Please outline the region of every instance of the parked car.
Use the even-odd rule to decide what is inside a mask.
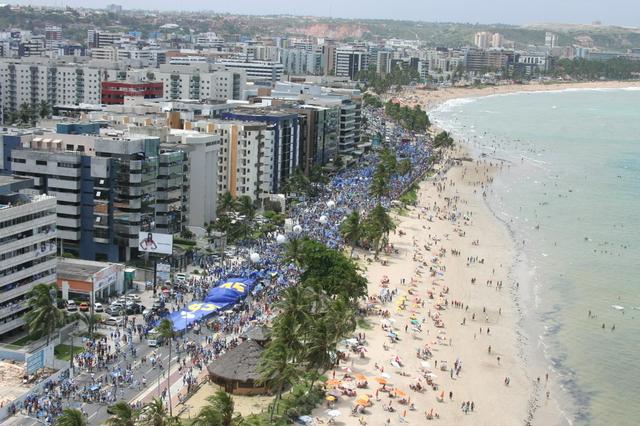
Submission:
[[[107,325],[114,326],[120,326],[124,323],[124,319],[121,317],[114,317],[112,316],[105,320],[105,324]]]
[[[142,305],[137,303],[133,303],[131,304],[127,304],[126,309],[127,314],[138,314],[142,313],[145,309],[146,308]]]
[[[164,308],[165,304],[163,301],[159,300],[156,300],[153,302],[152,309],[156,309]]]
[[[94,311],[98,313],[104,312],[104,308],[102,304],[100,303],[94,303]]]
[[[67,311],[70,312],[77,312],[78,310],[77,306],[73,300],[69,300],[67,303]]]
[[[178,282],[186,281],[188,276],[187,275],[186,273],[179,273],[175,274],[175,280]]]
[[[89,303],[85,302],[81,302],[83,303],[80,303],[79,308],[80,311],[85,312],[89,311],[90,308]]]
[[[125,297],[128,301],[129,300],[136,302],[140,302],[141,300],[140,296],[136,294],[130,294]]]

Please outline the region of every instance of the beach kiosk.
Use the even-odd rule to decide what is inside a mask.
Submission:
[[[242,395],[258,395],[268,393],[268,388],[257,383],[260,377],[257,368],[262,353],[264,349],[260,344],[253,340],[247,340],[221,356],[207,367],[210,381],[219,385],[229,394]]]

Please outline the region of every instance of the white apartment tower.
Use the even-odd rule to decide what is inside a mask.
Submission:
[[[26,310],[26,300],[33,286],[40,283],[49,284],[56,282],[56,198],[45,195],[30,195],[26,193],[33,184],[32,179],[22,179],[0,175],[0,260],[0,332],[0,337],[26,324],[22,318]]]

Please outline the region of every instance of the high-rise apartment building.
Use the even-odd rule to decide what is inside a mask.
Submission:
[[[25,324],[22,317],[27,310],[26,303],[28,294],[35,284],[56,282],[56,198],[45,195],[32,195],[25,193],[33,184],[33,180],[4,176],[0,176],[0,337],[21,327]]]
[[[340,47],[335,50],[335,75],[339,77],[348,77],[353,81],[358,73],[359,72],[368,69],[369,53],[364,49],[357,48],[352,46],[343,46],[345,47]]]
[[[477,48],[481,49],[485,49],[489,47],[489,43],[493,35],[489,32],[484,31],[475,33],[474,43]]]

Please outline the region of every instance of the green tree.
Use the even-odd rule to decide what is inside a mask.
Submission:
[[[30,333],[40,332],[47,336],[47,345],[49,344],[51,336],[56,329],[65,323],[65,313],[57,307],[52,296],[57,290],[55,284],[48,285],[46,284],[38,284],[31,289],[26,305],[28,309],[23,316],[24,321],[28,325]]]
[[[441,132],[435,136],[434,141],[434,147],[437,148],[446,148],[444,149],[451,148],[454,144],[454,139],[450,136],[448,132],[444,131]]]
[[[51,108],[48,102],[42,100],[39,106],[39,114],[40,118],[47,118],[51,113]]]
[[[142,414],[136,424],[142,426],[179,426],[180,422],[179,419],[168,414],[162,399],[158,398],[154,398],[151,402],[146,405],[142,410]]]
[[[236,201],[230,191],[227,191],[219,195],[217,209],[217,215],[226,214],[235,210],[236,205]]]
[[[131,407],[131,405],[125,401],[119,401],[110,407],[114,414],[106,421],[106,426],[136,426],[136,420],[138,417],[139,413]]]
[[[171,370],[171,360],[172,344],[173,338],[175,334],[173,323],[170,319],[164,318],[160,323],[157,328],[158,335],[162,337],[164,341],[168,341],[169,351],[169,361],[167,367],[167,386],[168,398],[169,414],[171,418],[173,415],[172,411],[171,392],[170,380]]]
[[[231,426],[234,421],[234,403],[233,399],[229,394],[222,390],[218,390],[214,395],[207,397],[207,400],[215,410],[219,413],[222,426]],[[239,419],[239,415],[237,418]]]
[[[20,106],[19,115],[20,121],[24,124],[28,124],[32,122],[34,114],[33,115],[33,110],[30,104],[28,103],[24,103]]]
[[[282,344],[283,343],[276,339],[270,342],[261,357],[258,367],[258,371],[260,375],[260,383],[275,391],[276,397],[271,405],[270,420],[272,422],[282,395],[286,387],[290,386],[300,378],[301,372],[296,364],[291,362],[290,352],[286,346]]]
[[[60,415],[56,420],[55,425],[58,426],[85,426],[89,424],[81,411],[77,409],[65,408]]]
[[[90,336],[93,336],[95,326],[99,323],[100,319],[98,315],[87,312],[80,312],[74,315],[74,319],[77,319],[84,323],[87,327],[88,332]]]
[[[343,238],[347,243],[351,246],[350,257],[353,257],[353,253],[361,238],[362,238],[364,229],[359,211],[353,210],[340,225],[340,231]]]

